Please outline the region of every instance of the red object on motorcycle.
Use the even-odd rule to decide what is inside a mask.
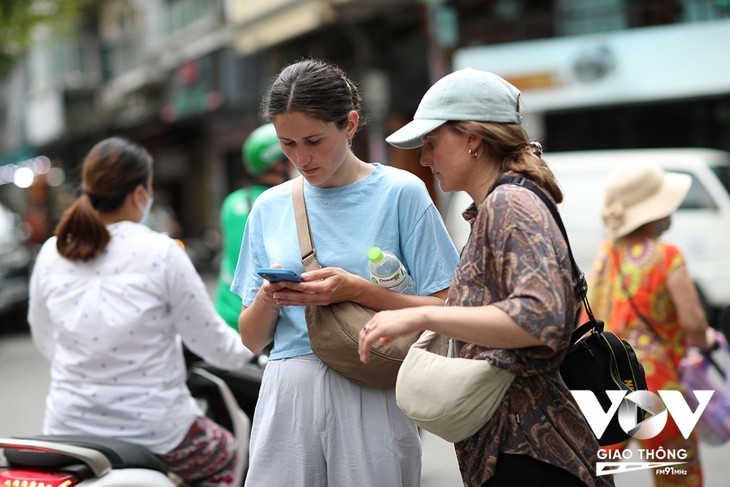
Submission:
[[[82,482],[83,478],[72,473],[64,472],[48,472],[35,470],[14,468],[6,468],[0,467],[0,486],[5,487],[16,487],[34,485],[38,487],[72,487]]]

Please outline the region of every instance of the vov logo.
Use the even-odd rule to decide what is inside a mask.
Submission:
[[[676,390],[661,390],[656,393],[648,391],[636,391],[628,393],[624,390],[610,390],[604,391],[610,400],[609,410],[604,410],[593,392],[589,390],[570,390],[596,438],[601,438],[615,415],[618,415],[618,422],[622,430],[631,437],[641,440],[655,437],[663,430],[670,415],[675,422],[682,436],[687,439],[695,427],[715,391],[711,390],[697,390],[693,391],[698,404],[693,412],[681,392]],[[687,463],[682,461],[664,462],[649,461],[636,463],[618,462],[598,462],[596,466],[598,476],[637,470],[667,467]],[[671,460],[682,459],[681,453],[662,449],[661,453],[638,451],[642,460]],[[625,455],[617,459],[627,459]],[[637,414],[643,410],[643,415]],[[643,417],[641,421],[636,420]]]

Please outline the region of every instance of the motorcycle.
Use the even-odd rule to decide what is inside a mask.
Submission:
[[[113,438],[76,435],[40,435],[23,438],[0,438],[0,449],[5,453],[0,455],[0,487],[178,487],[184,485],[181,479],[167,470],[163,462],[145,447]],[[201,361],[190,361],[189,366],[188,387],[206,415],[232,432],[236,440],[240,462],[236,469],[233,486],[242,486],[247,467],[250,426],[267,356],[261,356],[237,371],[223,371]]]

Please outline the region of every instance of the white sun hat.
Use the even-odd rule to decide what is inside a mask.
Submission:
[[[606,191],[602,213],[604,225],[611,235],[616,238],[625,236],[645,224],[668,217],[676,211],[686,196],[691,184],[691,176],[684,174],[665,171],[655,163],[631,163],[619,163],[610,174],[606,183]]]

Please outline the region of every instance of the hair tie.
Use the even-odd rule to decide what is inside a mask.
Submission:
[[[94,194],[90,191],[86,189],[81,189],[80,193],[80,197],[86,195],[89,200],[91,204],[94,209],[97,209],[99,202],[102,198]]]
[[[533,153],[539,157],[542,157],[543,151],[542,144],[536,141],[531,141],[529,144],[533,151]]]

